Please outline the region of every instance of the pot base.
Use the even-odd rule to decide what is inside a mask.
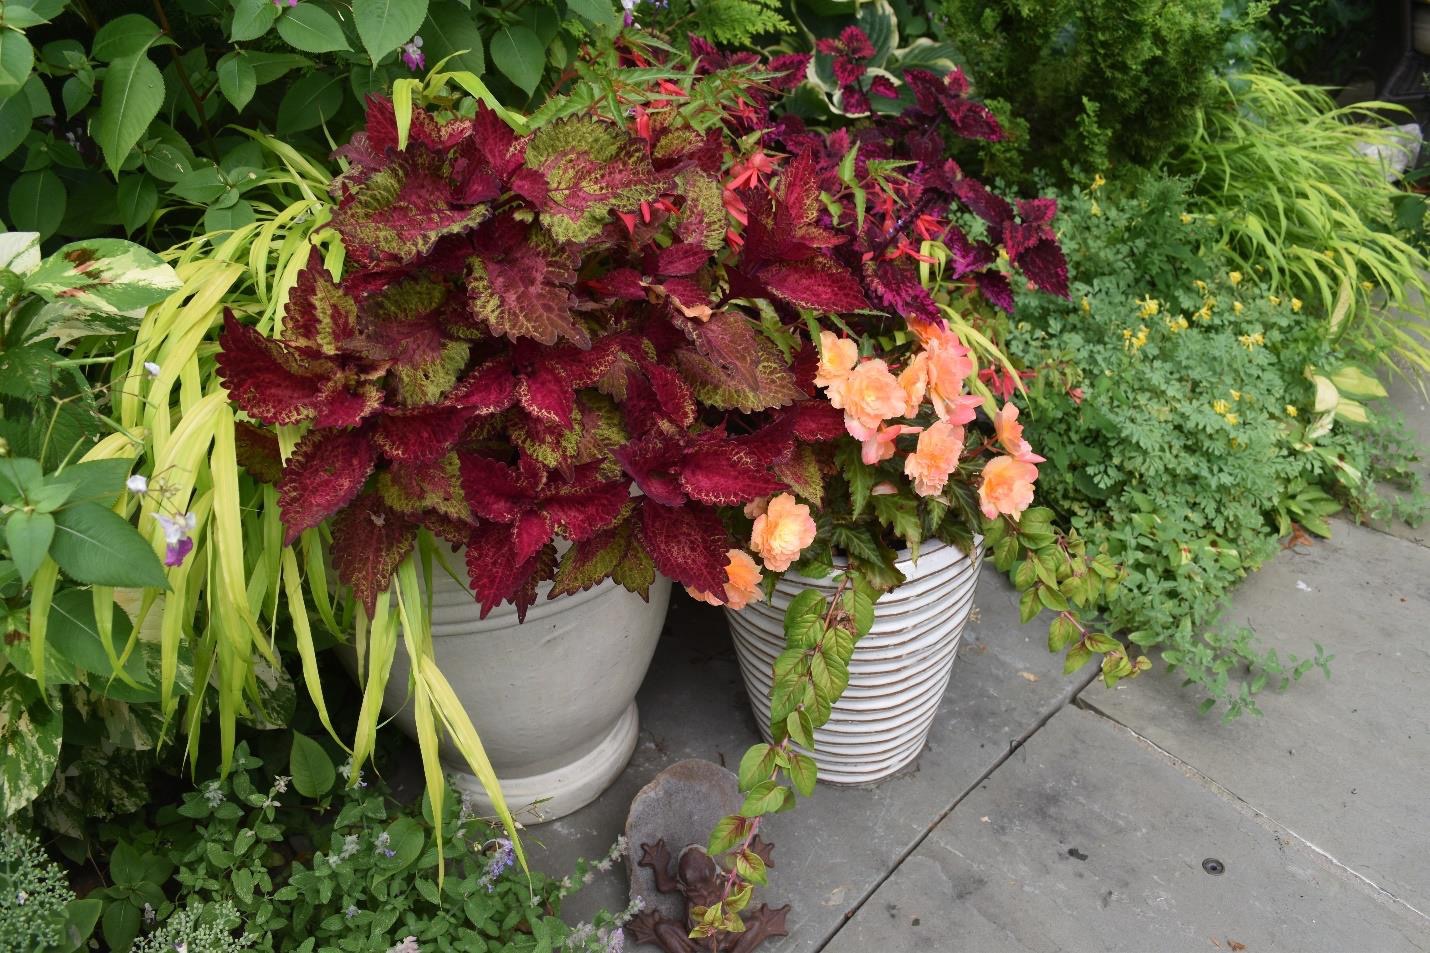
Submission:
[[[630,760],[637,742],[639,723],[637,706],[633,701],[602,739],[588,752],[579,758],[552,771],[525,777],[499,779],[508,808],[515,813],[539,801],[535,823],[544,823],[570,814],[592,802],[618,777]],[[452,783],[471,807],[482,815],[491,816],[496,812],[493,804],[474,775],[447,765]]]

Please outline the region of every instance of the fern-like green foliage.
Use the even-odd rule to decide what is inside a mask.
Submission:
[[[793,27],[782,14],[780,0],[673,0],[660,18],[660,23],[704,38],[720,45],[733,46],[753,46],[757,37],[791,32]],[[638,13],[640,20],[646,18]]]
[[[1026,121],[1033,134],[1023,140],[1028,155],[1022,171],[1038,167],[1073,179],[1078,171],[1105,172],[1122,163],[1152,166],[1192,132],[1199,106],[1214,94],[1213,69],[1221,60],[1226,41],[1241,25],[1222,17],[1223,0],[943,0],[947,34],[965,58],[980,96],[1007,102],[1007,112]]]
[[[1427,259],[1421,250],[1395,232],[1395,202],[1402,192],[1386,178],[1380,162],[1361,153],[1360,148],[1392,149],[1400,145],[1386,120],[1398,107],[1374,102],[1339,108],[1323,89],[1303,84],[1268,66],[1219,81],[1217,95],[1203,106],[1191,140],[1171,156],[1171,169],[1193,178],[1192,208],[1216,227],[1220,244],[1243,271],[1262,271],[1272,293],[1304,299],[1308,309],[1327,318],[1329,333],[1352,333],[1369,351],[1398,356],[1424,370],[1430,370],[1430,324],[1425,313]],[[1382,293],[1395,312],[1375,307]]]

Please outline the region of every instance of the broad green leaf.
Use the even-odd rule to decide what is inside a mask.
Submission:
[[[245,51],[243,56],[253,67],[258,85],[264,85],[278,79],[291,70],[311,65],[312,61],[298,54]]]
[[[743,819],[735,815],[731,815],[722,818],[716,824],[711,832],[707,850],[712,857],[717,857],[737,844],[742,838]]]
[[[789,771],[789,775],[797,790],[804,796],[809,796],[813,793],[817,779],[817,766],[813,759],[797,752],[791,752],[791,763]]]
[[[118,58],[111,63],[102,85],[100,108],[93,125],[94,136],[104,154],[106,165],[115,175],[156,116],[164,100],[165,86],[161,73],[143,51]]]
[[[57,230],[64,217],[67,199],[65,185],[50,168],[21,174],[11,187],[8,204],[11,224],[18,229],[37,232],[46,239]]]
[[[318,126],[330,119],[341,107],[343,100],[342,82],[340,77],[332,73],[315,72],[304,75],[291,86],[278,107],[277,128],[280,134],[298,132]]]
[[[48,301],[64,300],[105,312],[129,312],[159,303],[181,286],[174,269],[147,248],[121,239],[90,239],[65,245],[42,261],[41,265],[25,279],[25,287]]]
[[[9,516],[5,525],[5,539],[9,554],[19,572],[22,584],[27,585],[46,555],[54,535],[55,524],[52,514],[15,509]]]
[[[395,50],[418,32],[427,15],[428,0],[353,0],[352,6],[357,32],[374,65],[385,56]]]
[[[174,146],[160,143],[148,150],[144,158],[144,169],[157,180],[166,183],[176,183],[191,170],[192,165],[189,156]]]
[[[257,84],[256,73],[247,53],[243,51],[232,51],[218,61],[216,69],[220,89],[224,96],[236,110],[242,111],[251,100],[256,90]]]
[[[33,117],[27,96],[12,96],[0,102],[0,160],[4,159],[22,143],[30,130]]]
[[[313,3],[302,3],[298,6],[286,8],[277,23],[277,31],[282,38],[296,49],[311,53],[322,53],[351,49],[338,21],[329,13]]]
[[[529,95],[533,93],[540,82],[546,61],[545,48],[535,33],[524,25],[503,26],[491,37],[490,48],[492,62],[511,81]]]
[[[225,180],[221,170],[212,165],[204,165],[182,174],[169,190],[173,194],[196,204],[205,205],[212,203],[229,189],[229,185]]]
[[[772,748],[769,744],[757,743],[749,748],[741,759],[738,771],[738,783],[740,791],[749,791],[762,781],[768,780],[773,766]]]
[[[18,30],[25,30],[44,22],[48,18],[38,13],[27,3],[23,4],[15,0],[10,0],[0,8],[0,16],[5,26]]]
[[[59,709],[51,709],[42,703],[24,704],[21,694],[5,684],[0,690],[0,763],[0,816],[8,817],[30,803],[49,782],[57,763],[63,735],[63,715]]]
[[[429,61],[434,63],[447,58],[447,67],[466,71],[479,77],[485,69],[483,40],[472,13],[453,0],[435,0],[431,6],[428,19],[421,31]]]
[[[103,901],[97,898],[73,899],[66,905],[65,918],[62,928],[59,949],[70,951],[84,949],[98,922],[103,906]]]
[[[289,767],[295,788],[305,797],[316,798],[327,794],[334,784],[336,773],[331,759],[321,745],[301,733],[294,732]]]
[[[55,112],[52,99],[47,86],[41,76],[37,73],[32,73],[25,82],[20,95],[24,95],[29,103],[32,114],[35,118],[55,116]]]
[[[94,96],[94,88],[92,79],[77,75],[67,78],[61,89],[61,98],[68,118],[72,119],[82,111],[92,100]]]
[[[18,93],[29,77],[34,61],[34,49],[25,35],[16,31],[0,28],[0,99],[6,99]]]
[[[115,671],[112,661],[116,656],[116,648],[121,650],[132,630],[127,615],[116,605],[110,603],[111,619],[107,648],[95,612],[95,601],[88,591],[71,588],[58,593],[54,598],[48,615],[47,647],[74,667],[99,675],[107,675]],[[124,667],[130,677],[143,677],[142,660],[135,654]]]
[[[158,188],[152,176],[137,173],[121,176],[116,196],[121,222],[127,233],[131,234],[146,225],[158,206]]]
[[[111,458],[90,460],[70,465],[52,476],[51,481],[69,483],[73,488],[68,502],[73,505],[83,502],[95,502],[107,506],[112,504],[122,489],[133,465],[133,461],[125,458]]]
[[[385,830],[386,838],[378,837],[378,841],[386,846],[377,847],[377,856],[374,863],[377,872],[373,878],[374,885],[413,864],[419,858],[426,843],[426,834],[421,824],[411,817],[399,817]]]
[[[130,56],[143,52],[162,34],[160,28],[146,16],[131,13],[120,16],[105,23],[95,35],[92,48],[92,58],[101,62],[108,63],[125,56]]]
[[[604,26],[616,31],[621,25],[621,17],[616,11],[616,4],[609,0],[568,0],[567,5],[568,10],[600,26]]]
[[[204,228],[210,232],[230,231],[254,222],[256,217],[253,207],[247,200],[238,200],[233,205],[223,208],[213,207],[207,210],[204,217]]]
[[[94,585],[167,589],[167,581],[162,564],[148,544],[130,524],[108,509],[93,503],[84,503],[59,511],[56,515],[56,533],[50,554],[68,576],[78,582]]]
[[[244,41],[256,39],[266,34],[273,25],[279,14],[279,8],[270,0],[233,0],[234,14],[230,30],[230,39],[234,41]]]

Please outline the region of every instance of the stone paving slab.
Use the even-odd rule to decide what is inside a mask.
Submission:
[[[1430,488],[1430,397],[1426,396],[1430,388],[1430,378],[1408,369],[1404,374],[1392,377],[1387,383],[1390,404],[1403,416],[1408,430],[1415,439],[1420,451],[1420,460],[1412,465],[1424,483]],[[1430,547],[1430,520],[1413,528],[1402,521],[1376,522],[1376,529]],[[1404,497],[1403,491],[1393,487],[1383,487],[1381,491],[1391,498]]]
[[[1228,725],[1194,713],[1199,697],[1182,688],[1175,676],[1144,677],[1109,691],[1093,684],[1080,699],[1179,758],[1340,862],[1420,911],[1430,914],[1430,643],[1430,553],[1423,547],[1337,520],[1333,539],[1281,554],[1239,588],[1225,622],[1252,626],[1266,647],[1306,656],[1318,641],[1334,656],[1330,681],[1314,670],[1283,694],[1264,694],[1259,701],[1265,718],[1244,717]]]
[[[1210,786],[1198,773],[1096,712],[1070,707],[1059,712],[949,816],[836,935],[823,953],[868,953],[1052,951],[1155,953],[1227,951],[1317,953],[1395,953],[1430,950],[1430,924],[1376,891],[1246,805]],[[1211,857],[1225,865],[1222,875],[1210,875],[1202,866]]]
[[[770,888],[757,897],[773,904],[793,903],[790,938],[768,949],[782,953],[817,950],[911,847],[1020,740],[1069,700],[1088,678],[1064,678],[1059,660],[1047,652],[1043,627],[1018,625],[1015,592],[990,568],[984,571],[976,601],[979,617],[970,624],[927,750],[911,773],[871,787],[853,789],[822,786],[793,812],[775,817],[768,826],[776,863]],[[733,767],[747,746],[758,739],[722,614],[677,596],[654,664],[639,697],[642,730],[634,759],[615,786],[595,803],[570,816],[530,829],[527,840],[536,868],[561,876],[578,856],[599,856],[620,833],[631,797],[660,770],[686,757],[701,757]],[[626,903],[624,871],[599,876],[588,889],[570,899],[564,911],[572,922],[597,909],[621,909]]]

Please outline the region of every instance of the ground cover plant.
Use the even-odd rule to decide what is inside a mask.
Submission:
[[[1279,294],[1254,270],[1238,271],[1238,259],[1211,254],[1215,226],[1189,213],[1184,183],[1163,178],[1121,195],[1082,189],[1060,195],[1065,224],[1062,237],[1074,269],[1069,302],[1023,295],[1008,347],[1019,360],[1046,368],[1028,387],[1028,432],[1050,462],[1040,485],[1041,497],[1093,543],[1105,544],[1128,573],[1108,601],[1107,621],[1140,650],[1162,658],[1198,688],[1207,708],[1221,703],[1229,715],[1256,709],[1255,694],[1324,661],[1318,647],[1306,646],[1302,658],[1282,658],[1257,646],[1251,633],[1218,628],[1217,615],[1232,585],[1279,550],[1280,538],[1295,532],[1330,535],[1326,517],[1346,507],[1359,516],[1386,505],[1376,497],[1376,479],[1403,472],[1404,438],[1361,401],[1385,395],[1364,367],[1377,355],[1338,347],[1306,313],[1303,300]]]

